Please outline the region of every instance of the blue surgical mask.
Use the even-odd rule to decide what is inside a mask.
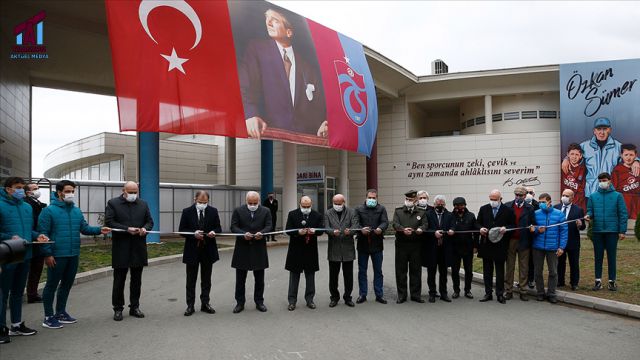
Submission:
[[[542,210],[546,210],[547,208],[547,203],[545,202],[540,202],[539,204],[539,208]]]
[[[377,203],[377,200],[375,199],[366,199],[366,205],[371,208],[376,207]]]
[[[12,195],[14,198],[20,200],[24,199],[26,195],[24,189],[15,189],[15,190]]]

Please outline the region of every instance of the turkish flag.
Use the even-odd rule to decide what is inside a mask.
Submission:
[[[140,1],[106,0],[106,7],[121,131],[166,132],[184,134],[208,134],[235,137],[247,137],[243,107],[241,99],[231,25],[226,1]]]

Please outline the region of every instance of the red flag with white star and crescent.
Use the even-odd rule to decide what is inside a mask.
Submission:
[[[237,137],[247,137],[239,85],[233,39],[227,4],[223,1],[152,1],[106,0],[106,7],[121,131],[129,130],[186,134],[207,134]]]

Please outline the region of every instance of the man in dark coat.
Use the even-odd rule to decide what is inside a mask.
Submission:
[[[525,199],[527,192],[526,188],[522,186],[517,186],[514,190],[515,199],[504,204],[513,210],[517,227],[522,227],[523,229],[513,231],[509,241],[506,267],[505,284],[506,300],[511,300],[513,297],[514,277],[516,258],[517,255],[519,272],[518,280],[520,285],[520,299],[523,301],[528,301],[525,285],[528,279],[528,274],[529,258],[531,255],[531,250],[533,236],[528,227],[535,224],[535,211],[532,205],[526,202]]]
[[[478,233],[462,233],[460,232],[477,230],[476,216],[466,208],[466,200],[462,197],[458,197],[453,200],[454,211],[453,212],[453,226],[454,234],[451,238],[453,246],[452,279],[454,292],[452,296],[454,299],[460,297],[460,264],[463,263],[465,275],[464,282],[464,296],[469,299],[474,299],[471,290],[471,285],[473,277],[473,264],[474,246],[478,237]]]
[[[478,212],[477,223],[480,228],[480,234],[478,246],[478,257],[483,258],[483,277],[485,288],[485,296],[479,301],[484,302],[493,300],[493,273],[495,268],[496,278],[496,292],[497,298],[500,303],[505,304],[506,300],[504,296],[504,280],[505,264],[510,236],[511,234],[506,229],[515,227],[515,216],[512,210],[508,207],[502,204],[502,196],[500,190],[492,190],[489,195],[490,203],[482,206]],[[502,237],[493,239],[489,237],[489,230],[495,228],[499,228],[499,232]]]
[[[586,223],[583,219],[585,215],[584,210],[574,203],[574,192],[569,189],[565,189],[562,193],[561,203],[556,205],[555,208],[560,210],[564,213],[567,220],[577,220],[568,224],[568,241],[564,253],[558,259],[558,287],[565,286],[565,279],[567,256],[569,260],[570,272],[570,281],[571,289],[575,291],[578,287],[579,279],[579,265],[580,243],[580,230],[585,230]]]
[[[201,311],[211,314],[216,313],[210,304],[210,297],[212,266],[219,258],[218,250],[215,236],[222,231],[218,212],[216,208],[209,205],[209,192],[202,190],[196,192],[193,205],[183,210],[179,227],[179,232],[194,232],[196,235],[182,235],[186,238],[183,253],[183,262],[186,266],[186,296],[187,308],[184,315],[189,316],[195,312],[195,289],[199,266],[201,270]]]
[[[231,266],[236,269],[236,279],[235,298],[237,303],[232,313],[239,313],[244,310],[245,299],[245,287],[248,271],[253,271],[254,279],[254,298],[256,309],[265,313],[267,309],[264,303],[264,277],[265,269],[269,267],[266,240],[263,234],[272,231],[271,213],[267,208],[260,205],[260,198],[258,193],[254,191],[249,191],[246,196],[246,204],[235,209],[232,214],[231,223],[231,232],[245,235],[237,236]]]
[[[320,213],[312,209],[312,202],[311,198],[307,196],[303,196],[300,200],[300,207],[289,212],[286,224],[286,230],[299,229],[298,231],[287,233],[290,237],[285,265],[285,269],[290,272],[288,294],[288,310],[291,311],[295,310],[300,278],[300,274],[304,271],[306,282],[305,299],[308,308],[313,309],[317,308],[314,302],[315,290],[315,272],[319,271],[317,236],[322,233],[319,229],[323,228],[323,218]]]
[[[32,250],[32,256],[27,284],[27,299],[28,303],[42,302],[42,297],[38,294],[37,289],[43,269],[44,259],[41,255],[38,247],[34,247]],[[39,201],[40,193],[38,183],[30,183],[25,186],[25,191],[26,195],[25,200],[32,208],[33,212],[33,218],[34,230],[37,229],[38,223],[38,218],[41,212],[47,205]]]
[[[129,181],[124,184],[122,195],[108,201],[105,211],[105,226],[114,229],[119,229],[125,231],[114,231],[112,237],[112,264],[114,277],[112,295],[112,301],[115,321],[121,321],[124,307],[124,288],[128,271],[131,270],[130,287],[130,315],[141,319],[145,316],[139,308],[139,301],[141,290],[141,279],[143,267],[148,265],[148,259],[146,243],[146,232],[152,230],[154,223],[147,203],[138,197],[139,188],[135,182]]]
[[[342,194],[336,194],[332,200],[333,206],[325,212],[324,227],[332,230],[327,230],[328,236],[328,251],[329,271],[330,307],[335,307],[340,299],[340,294],[338,290],[338,278],[341,266],[342,267],[344,283],[344,293],[343,298],[347,306],[351,307],[355,306],[351,295],[353,288],[353,262],[355,259],[355,246],[353,237],[354,233],[351,229],[357,229],[361,227],[354,209],[346,208],[345,199]]]
[[[271,192],[269,194],[268,192],[268,197],[263,201],[262,205],[264,206],[270,210],[273,230],[275,231],[277,219],[278,204],[278,200],[275,197],[275,193]],[[271,240],[275,242],[276,241],[275,234],[271,234]],[[267,236],[267,240],[268,238],[270,236]]]
[[[407,272],[409,272],[410,294],[411,300],[420,303],[424,303],[421,297],[421,275],[422,273],[420,256],[421,250],[421,243],[424,239],[423,235],[428,226],[425,210],[416,206],[417,191],[411,190],[405,193],[405,201],[403,206],[395,208],[392,225],[395,231],[396,240],[395,245],[395,266],[397,290],[397,299],[396,303],[400,304],[406,302],[407,298]]]
[[[386,304],[387,302],[383,296],[383,276],[382,271],[384,234],[389,224],[387,214],[385,207],[377,202],[377,189],[369,189],[367,192],[367,197],[364,203],[355,208],[362,231],[357,236],[358,266],[359,297],[356,302],[361,303],[365,302],[368,291],[367,270],[369,257],[371,257],[374,275],[373,283],[376,302]]]
[[[453,244],[450,237],[453,233],[453,215],[445,208],[446,204],[446,198],[442,195],[437,195],[434,199],[434,207],[427,211],[426,215],[429,226],[427,230],[431,231],[427,235],[430,239],[431,248],[423,246],[422,261],[422,265],[427,267],[428,272],[429,302],[431,303],[435,302],[436,296],[436,285],[435,283],[436,269],[439,274],[439,280],[438,289],[441,301],[451,302],[448,293],[447,287],[448,267],[450,267],[453,259]]]

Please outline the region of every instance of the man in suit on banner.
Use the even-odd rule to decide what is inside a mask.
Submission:
[[[562,211],[565,215],[566,220],[577,220],[568,224],[568,240],[563,254],[558,259],[558,287],[565,287],[565,279],[567,256],[569,260],[570,272],[570,284],[572,290],[576,290],[579,282],[579,264],[580,242],[580,230],[586,229],[586,223],[583,219],[585,215],[584,210],[573,202],[574,198],[574,192],[569,189],[565,189],[562,193],[561,203],[556,205],[555,208]]]

